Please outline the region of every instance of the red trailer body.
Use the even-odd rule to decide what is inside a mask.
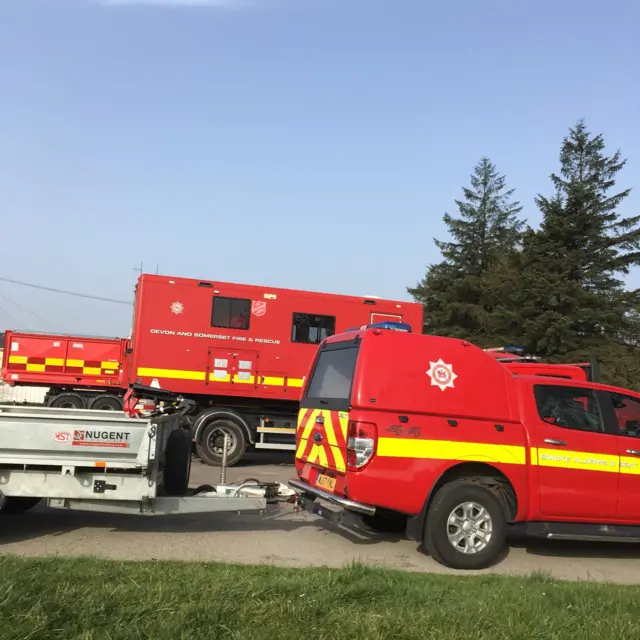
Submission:
[[[127,385],[126,357],[129,339],[80,336],[70,336],[42,333],[19,332],[7,330],[5,335],[2,377],[10,385],[50,387],[45,401],[48,406],[122,410],[121,398]]]
[[[320,342],[326,337],[353,327],[386,321],[408,323],[414,331],[422,332],[423,306],[417,303],[181,278],[143,274],[137,285],[129,381],[174,391],[197,401],[200,408],[193,422],[194,436],[200,457],[211,464],[219,464],[224,433],[231,437],[229,464],[239,460],[247,446],[274,449],[294,449],[297,414],[305,374]]]

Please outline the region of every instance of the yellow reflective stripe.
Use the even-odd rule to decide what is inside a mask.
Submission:
[[[45,365],[52,366],[64,366],[64,359],[58,358],[45,358]]]
[[[345,444],[347,440],[348,422],[348,412],[339,412],[338,415],[340,426]]]
[[[327,456],[323,446],[318,444],[314,444],[310,453],[307,459],[307,463],[313,464],[317,461],[319,465],[324,467],[328,467]]]
[[[93,367],[84,367],[82,373],[85,375],[101,375],[102,372],[101,368]]]
[[[554,467],[578,470],[600,471],[607,472],[618,472],[620,459],[618,455],[614,455],[554,449],[538,449],[538,466],[545,467]]]
[[[306,448],[309,436],[315,422],[316,418],[320,413],[320,410],[300,409],[298,415],[298,423],[297,428],[299,429],[305,414],[309,412],[310,414],[300,438],[296,452],[296,457],[300,459],[303,455]]]
[[[640,474],[640,460],[636,457],[620,456],[620,473],[630,475],[636,475]]]
[[[171,379],[206,380],[206,372],[198,371],[164,369],[140,367],[137,373],[141,376]],[[209,372],[209,382],[232,382],[240,384],[256,384],[256,377],[253,375],[246,379],[240,378],[238,374],[234,374],[233,378],[229,372],[223,377],[216,377],[213,372]],[[269,386],[274,386],[285,387],[285,377],[261,376],[260,383]],[[102,369],[113,372],[119,367],[119,363],[101,362]],[[303,386],[303,379],[287,379],[286,386],[299,388]],[[67,366],[80,367],[84,366],[84,361],[76,360],[67,360]]]
[[[139,367],[137,371],[137,375],[147,377],[163,378],[170,379],[205,380],[205,373],[198,371],[177,370],[171,369],[145,368]]]
[[[521,446],[503,445],[469,442],[460,442],[437,440],[428,440],[408,438],[389,438],[383,437],[378,440],[378,455],[382,457],[393,457],[475,461],[489,461],[508,464],[519,464],[524,465],[526,461],[526,449]]]
[[[250,377],[246,379],[240,378],[238,374],[234,375],[233,380],[235,383],[246,384],[254,384],[255,380],[254,376],[250,376]],[[216,380],[220,380],[218,377]]]
[[[334,428],[332,416],[330,410],[323,410],[325,432],[334,457],[335,466],[336,470],[343,472],[346,470],[345,462],[342,453],[339,448]]]
[[[66,366],[71,367],[83,367],[84,365],[84,360],[67,359],[66,362]]]
[[[45,365],[43,364],[27,364],[26,367],[26,371],[31,372],[44,372],[45,370]]]
[[[12,364],[27,364],[28,359],[26,356],[10,355],[9,358],[9,363]]]
[[[101,368],[104,369],[110,370],[114,370],[119,368],[119,363],[117,362],[112,362],[105,361],[101,362]]]
[[[538,449],[534,447],[533,446],[530,450],[530,464],[535,466],[537,463]]]
[[[212,382],[230,382],[231,380],[231,374],[227,373],[225,373],[225,375],[221,377],[217,376],[212,372],[209,375],[209,381]],[[204,379],[204,374],[202,374],[203,378],[201,379]]]
[[[322,412],[323,410],[315,409],[312,410],[309,418],[306,423],[306,425],[303,431],[301,438],[305,440],[309,438],[310,433],[313,428],[317,418]]]
[[[335,470],[339,472],[346,472],[346,467],[345,463],[344,458],[341,451],[338,446],[332,446],[330,447],[334,460],[335,466]]]

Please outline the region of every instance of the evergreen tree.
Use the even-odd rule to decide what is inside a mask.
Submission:
[[[630,313],[636,300],[636,292],[626,292],[621,277],[628,273],[631,267],[640,263],[640,216],[623,217],[617,209],[631,190],[615,191],[616,177],[625,164],[619,151],[610,156],[605,153],[605,145],[602,135],[591,135],[581,119],[563,141],[560,156],[560,174],[551,174],[554,191],[553,197],[537,196],[536,203],[542,214],[542,223],[537,231],[528,230],[523,236],[523,249],[520,257],[521,281],[512,299],[528,348],[542,356],[566,360],[567,356],[583,357],[596,352],[633,330],[635,319]]]
[[[494,283],[496,270],[505,268],[504,261],[519,245],[523,223],[518,217],[522,208],[518,202],[512,201],[513,191],[506,188],[506,178],[498,173],[496,166],[485,156],[474,168],[469,187],[463,187],[464,200],[455,200],[460,216],[456,218],[446,213],[443,219],[452,238],[448,241],[433,240],[443,256],[442,261],[429,267],[425,276],[416,286],[407,290],[415,299],[425,305],[425,331],[434,334],[469,338],[481,343],[497,339],[494,328],[496,300],[489,294]]]

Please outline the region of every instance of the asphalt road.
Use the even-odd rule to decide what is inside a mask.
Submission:
[[[294,513],[290,505],[283,505],[276,513],[265,516],[249,514],[222,514],[156,517],[123,516],[60,511],[39,507],[26,514],[5,520],[0,530],[0,552],[27,556],[58,555],[70,556],[89,555],[118,559],[166,559],[216,561],[240,563],[270,563],[289,567],[316,566],[340,567],[352,561],[407,570],[452,573],[418,550],[416,544],[400,537],[372,534],[355,518],[340,530],[311,515]],[[501,564],[487,571],[501,574],[546,571],[558,578],[604,580],[626,583],[640,583],[640,545],[586,544],[515,540]],[[238,480],[250,477],[269,480],[286,481],[293,473],[289,455],[259,453],[228,472],[228,480]],[[220,471],[195,461],[192,471],[192,485],[219,482]]]

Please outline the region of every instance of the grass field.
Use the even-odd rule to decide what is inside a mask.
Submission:
[[[308,569],[288,570],[267,566],[256,567],[173,563],[120,563],[90,559],[22,559],[0,555],[0,639],[138,639],[221,638],[281,640],[291,638],[317,640],[411,638],[533,639],[590,638],[604,639],[640,638],[640,588],[596,583],[558,582],[542,576],[515,578],[492,576],[449,576],[402,573],[354,566],[341,570]]]

